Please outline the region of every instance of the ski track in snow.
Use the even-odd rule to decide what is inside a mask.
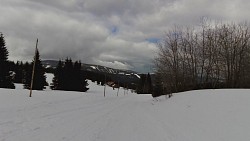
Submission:
[[[100,86],[95,86],[94,91],[97,93],[84,93],[52,91],[46,91],[47,95],[42,93],[44,92],[34,91],[32,98],[25,97],[28,92],[27,90],[20,90],[19,94],[13,90],[2,90],[7,92],[10,91],[21,99],[21,100],[14,99],[18,101],[13,107],[9,107],[6,109],[1,109],[0,122],[0,141],[9,141],[17,139],[21,141],[28,140],[63,140],[68,141],[77,140],[96,141],[103,140],[105,136],[109,140],[114,137],[114,133],[127,124],[132,126],[132,120],[135,113],[141,113],[135,105],[139,105],[136,103],[141,101],[138,95],[129,93],[125,95],[120,90],[119,97],[115,96],[117,91],[113,91],[112,88],[107,88],[107,95],[105,99],[101,94],[104,87]],[[128,128],[124,128],[119,137],[124,137],[132,133]],[[60,93],[64,96],[67,95],[67,98],[61,98]],[[144,116],[137,115],[141,120]],[[36,98],[36,93],[40,98],[42,99]],[[21,103],[22,100],[28,104]],[[105,135],[112,133],[109,137]],[[150,96],[145,99],[151,99]],[[4,96],[8,97],[9,93]],[[49,98],[53,95],[53,99]],[[59,100],[55,98],[59,96]],[[130,104],[132,100],[133,104]]]
[[[116,95],[117,91],[107,86],[106,97],[103,97],[103,86],[98,86],[90,82],[90,90],[85,93],[44,90],[46,91],[34,91],[32,99],[28,97],[28,91],[20,88],[19,87],[15,90],[0,89],[0,141],[155,141],[223,141],[250,140],[248,132],[250,131],[250,116],[249,111],[250,101],[249,90],[214,90],[194,91],[176,94],[171,98],[161,97],[153,99],[150,95],[139,95],[128,92],[125,96],[121,88],[118,98]]]

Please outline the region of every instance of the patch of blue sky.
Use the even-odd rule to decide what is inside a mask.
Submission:
[[[157,43],[161,40],[158,38],[149,38],[145,40],[149,42],[152,43]]]
[[[112,34],[116,34],[120,31],[119,30],[117,26],[112,26],[111,28],[111,32]]]

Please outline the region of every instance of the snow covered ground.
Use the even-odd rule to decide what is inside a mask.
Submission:
[[[113,90],[112,88],[107,87],[106,92],[106,98],[103,97],[104,86],[98,86],[90,82],[90,90],[85,93],[46,90],[33,92],[33,97],[28,97],[29,91],[23,89],[18,85],[16,90],[0,89],[0,141],[237,141],[246,141],[250,140],[249,130],[250,132],[250,90],[205,90],[185,92],[176,94],[170,99],[163,97],[154,99],[149,95],[139,95],[129,92],[120,89],[118,98],[117,95],[117,89]]]

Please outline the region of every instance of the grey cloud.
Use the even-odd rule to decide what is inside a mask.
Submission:
[[[147,39],[154,38],[161,38],[166,31],[175,25],[190,25],[194,26],[199,25],[200,18],[204,16],[215,20],[228,21],[248,21],[250,17],[248,17],[250,2],[246,0],[235,0],[231,1],[225,0],[218,1],[212,0],[140,0],[55,0],[44,0],[40,1],[36,0],[1,0],[0,13],[0,31],[4,33],[10,54],[9,58],[13,60],[31,60],[34,53],[35,40],[39,37],[39,50],[43,59],[63,59],[67,57],[87,63],[92,63],[125,69],[132,69],[145,72],[151,69],[153,59],[156,55],[157,49],[156,45],[147,41]],[[115,33],[111,33],[114,27],[117,29]]]

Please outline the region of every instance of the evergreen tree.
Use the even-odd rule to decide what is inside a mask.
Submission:
[[[147,74],[142,74],[140,75],[140,79],[137,85],[137,93],[140,94],[148,94],[152,93],[152,86],[151,77],[149,73],[146,75]]]
[[[148,73],[147,78],[147,91],[148,93],[152,93],[153,90],[152,85],[151,75]]]
[[[87,81],[82,72],[81,67],[81,63],[80,61],[76,61],[74,65],[74,73],[73,78],[75,85],[74,90],[84,92],[85,92],[90,88],[87,88],[88,83],[87,82]]]
[[[68,91],[72,91],[74,89],[71,87],[75,87],[72,85],[74,85],[74,81],[71,80],[73,75],[74,75],[73,69],[73,65],[72,60],[67,58],[65,61],[65,64],[63,68],[63,83],[64,81],[63,85],[63,89]]]
[[[22,69],[24,69],[23,66],[23,62],[16,61],[18,62],[15,64],[14,70],[15,74],[14,81],[16,83],[23,83],[24,70]]]
[[[77,61],[73,64],[72,60],[67,58],[65,61],[64,66],[63,64],[60,60],[54,74],[54,76],[51,89],[58,90],[75,91],[79,91],[84,92],[88,90],[87,86],[88,84],[86,78],[83,74],[82,70],[81,69],[81,62],[79,61]]]
[[[72,89],[75,90],[80,91],[81,87],[81,78],[82,80],[81,75],[81,63],[77,61],[74,63],[73,70],[73,72],[71,80],[72,81],[74,82],[74,85],[72,85]]]
[[[23,67],[23,76],[24,74],[23,79],[22,81],[24,85],[24,88],[29,89],[30,84],[32,75],[32,67],[30,63],[26,62]]]
[[[36,61],[35,64],[35,69],[33,84],[33,88],[31,89],[36,90],[43,90],[47,84],[46,79],[45,73],[45,69],[42,64],[41,62],[40,55],[38,50],[36,50],[36,55],[35,53],[34,59],[31,65],[32,67],[34,63],[34,61]],[[25,80],[24,88],[29,89],[30,89],[31,85],[30,87],[32,74],[32,69],[29,68],[31,67],[29,67],[26,73]]]
[[[164,94],[163,90],[164,92],[163,87],[163,81],[162,83],[160,74],[156,73],[155,78],[155,84],[153,88],[152,95],[152,97],[157,97],[163,95],[164,95]]]
[[[63,64],[61,60],[59,60],[58,64],[54,73],[54,77],[52,81],[52,84],[51,89],[56,90],[63,90],[63,82],[64,84],[63,77]]]
[[[13,82],[13,77],[11,76],[10,67],[8,61],[8,53],[9,53],[7,49],[5,44],[5,40],[3,35],[1,32],[0,39],[0,88],[9,88],[14,89],[15,87],[14,83]]]
[[[145,74],[140,74],[140,78],[138,83],[137,86],[137,91],[135,91],[139,94],[143,94],[144,92],[144,88],[145,78]]]

